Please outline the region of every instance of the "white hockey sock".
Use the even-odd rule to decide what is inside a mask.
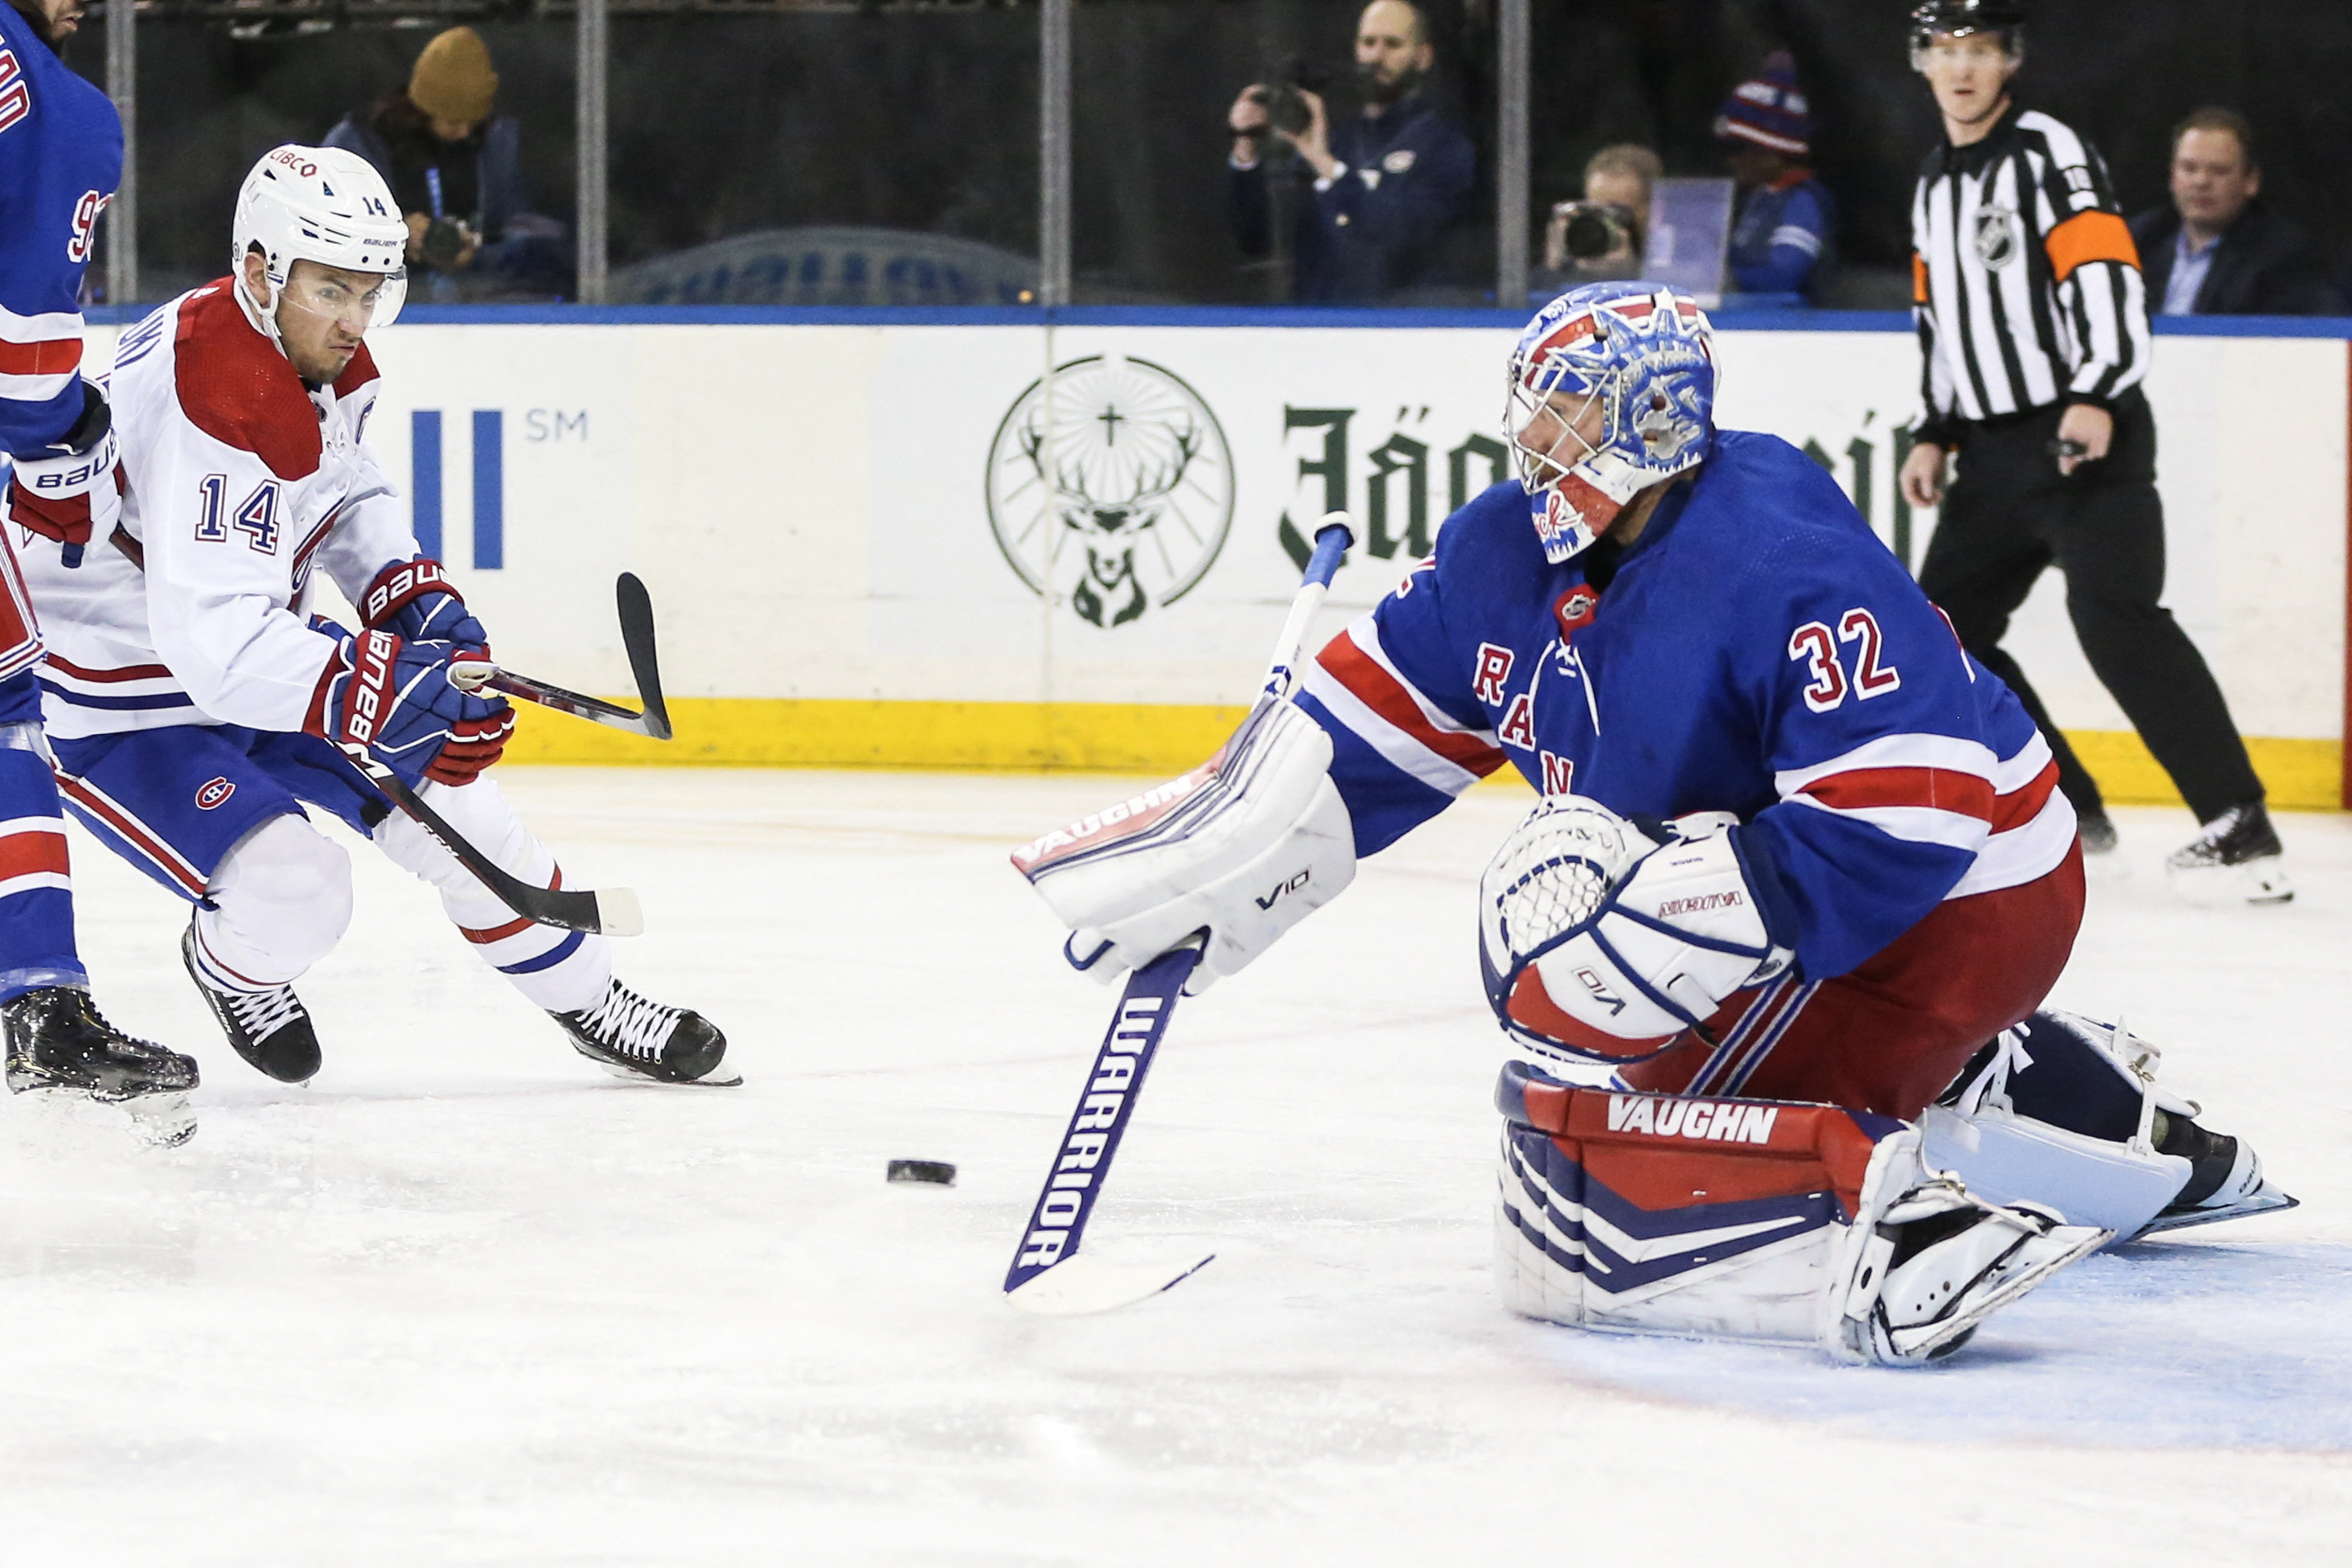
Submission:
[[[605,937],[535,924],[514,915],[410,818],[397,812],[375,828],[374,841],[391,859],[439,889],[445,910],[476,951],[538,1007],[559,1012],[581,1010],[604,998],[611,978],[610,945]],[[421,792],[429,805],[457,830],[508,872],[538,886],[560,886],[560,870],[552,856],[526,827],[490,779],[479,778],[463,787],[427,783]]]
[[[198,907],[194,920],[195,964],[206,981],[221,991],[254,993],[292,982],[335,947],[348,927],[353,909],[350,861],[343,848],[322,837],[303,817],[281,815],[254,828],[226,855],[207,883],[207,899],[214,908]]]

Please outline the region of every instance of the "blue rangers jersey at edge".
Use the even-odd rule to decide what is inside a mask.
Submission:
[[[120,184],[123,140],[120,118],[103,92],[66,67],[13,7],[0,4],[0,451],[32,454],[61,437],[79,419],[84,404],[79,383],[83,326],[78,302],[99,216]]]
[[[1942,900],[2032,881],[2064,860],[2075,831],[2046,742],[2010,690],[1962,651],[1948,626],[1826,472],[1778,437],[1726,431],[1694,479],[1676,486],[1600,591],[1585,580],[1587,558],[1547,563],[1518,485],[1498,483],[1446,521],[1432,559],[1326,647],[1308,671],[1300,702],[1334,737],[1332,773],[1352,814],[1360,855],[1383,848],[1507,761],[1542,793],[1583,795],[1626,816],[1731,810],[1782,939],[1815,981],[1847,973],[1908,930]]]

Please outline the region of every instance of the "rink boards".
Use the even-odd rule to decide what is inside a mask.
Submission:
[[[428,542],[452,564],[514,668],[586,690],[626,689],[609,585],[626,568],[653,588],[679,739],[666,748],[535,713],[510,754],[536,760],[1181,770],[1209,752],[1249,697],[1297,577],[1297,539],[1328,507],[1348,508],[1367,535],[1336,581],[1326,631],[1374,604],[1422,555],[1448,509],[1506,472],[1497,430],[1511,327],[1494,317],[1423,327],[1393,314],[1326,327],[1295,315],[1091,312],[1045,327],[1010,311],[886,321],[612,310],[579,315],[427,311],[374,336],[386,388],[369,431]],[[2212,662],[2277,803],[2318,807],[2339,803],[2346,660],[2347,343],[2333,337],[2162,335],[2151,375],[2168,529],[2168,603]],[[1721,423],[1784,436],[1834,473],[1885,542],[1916,567],[1936,522],[1895,495],[1902,425],[1916,407],[1916,346],[1896,318],[1812,318],[1844,330],[1757,330],[1750,316],[1722,331]],[[2010,644],[2117,799],[2168,800],[2170,792],[2078,653],[2053,574],[2021,612]]]

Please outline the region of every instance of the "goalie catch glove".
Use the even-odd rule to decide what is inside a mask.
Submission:
[[[1664,1050],[1685,1030],[1701,1026],[1733,993],[1780,975],[1794,960],[1758,891],[1728,813],[1696,813],[1645,830],[1590,799],[1569,795],[1548,797],[1515,829],[1481,879],[1481,964],[1490,1004],[1510,1037],[1550,1057],[1623,1062]]]
[[[1207,947],[1185,990],[1191,994],[1244,967],[1286,931],[1348,887],[1357,869],[1351,819],[1328,771],[1333,753],[1329,736],[1307,714],[1286,701],[1261,704],[1211,761],[1189,773],[1016,849],[1012,860],[1072,932],[1064,951],[1073,965],[1108,983],[1206,931]]]
[[[314,690],[304,729],[341,747],[359,743],[413,787],[425,781],[464,785],[497,761],[513,730],[514,715],[503,698],[471,696],[451,679],[467,661],[449,657],[445,644],[410,645],[387,631],[371,630],[353,636],[330,622],[318,622],[317,628],[341,638]]]
[[[76,425],[56,442],[34,453],[15,454],[5,494],[7,521],[60,543],[62,565],[78,568],[91,537],[108,538],[119,524],[121,500],[119,447],[104,390],[95,382],[82,382],[84,405]]]

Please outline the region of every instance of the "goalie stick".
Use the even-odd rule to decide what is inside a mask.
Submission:
[[[670,741],[673,731],[663,698],[656,659],[653,617],[648,593],[637,576],[625,573],[615,582],[616,603],[622,638],[638,691],[639,712],[494,666],[488,677],[461,681],[462,689],[472,692],[482,687],[594,722],[658,741]]]
[[[1082,1237],[1183,986],[1201,959],[1206,934],[1203,931],[1130,974],[1024,1235],[1003,1287],[1009,1302],[1034,1314],[1068,1316],[1114,1310],[1163,1292],[1204,1267],[1215,1254],[1158,1264],[1118,1264],[1079,1253]],[[1279,637],[1254,713],[1287,700],[1297,679],[1296,664],[1307,633],[1354,535],[1344,512],[1326,513],[1315,534],[1315,549]]]

